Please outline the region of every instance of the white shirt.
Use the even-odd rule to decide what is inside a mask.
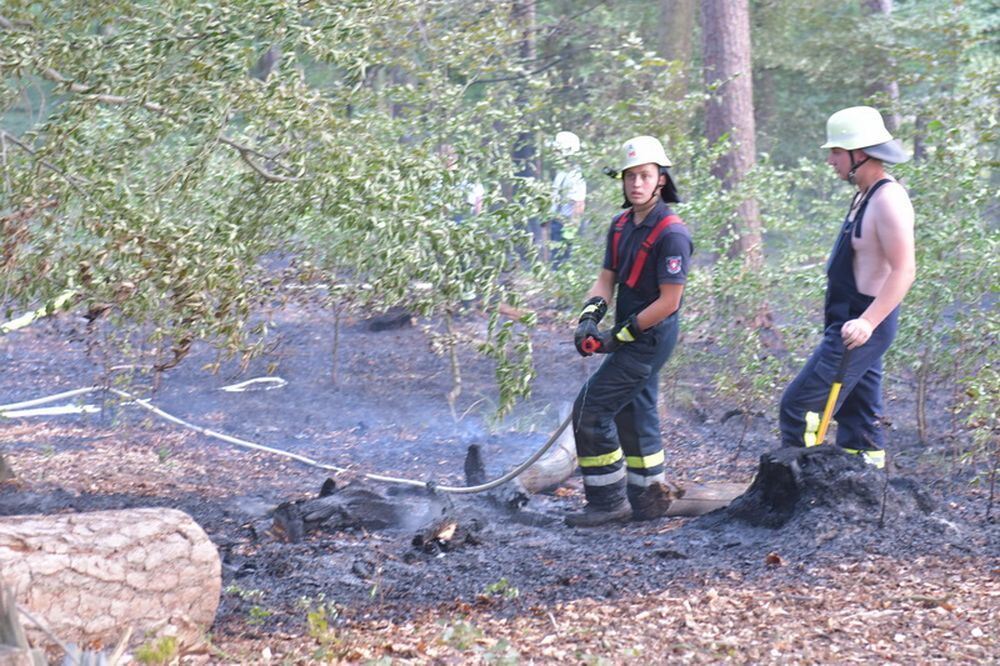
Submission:
[[[575,203],[586,200],[587,187],[581,171],[577,166],[567,171],[558,171],[552,183],[552,193],[553,199],[552,214],[567,218],[572,216]]]

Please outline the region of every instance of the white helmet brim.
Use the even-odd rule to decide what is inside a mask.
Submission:
[[[886,142],[867,147],[861,149],[868,155],[873,158],[889,164],[895,164],[907,162],[910,158],[909,154],[905,150],[899,140],[893,139]]]

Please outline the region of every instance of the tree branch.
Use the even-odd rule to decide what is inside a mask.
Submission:
[[[571,49],[569,54],[563,54],[554,58],[544,65],[533,70],[522,74],[517,74],[505,77],[499,77],[488,79],[482,79],[472,82],[479,84],[487,84],[511,81],[519,80],[533,76],[543,72],[557,65],[565,60],[568,55],[572,55],[573,50]]]
[[[124,106],[134,103],[134,100],[124,96],[94,92],[94,87],[69,79],[53,68],[47,66],[42,72],[43,78],[66,87],[70,92],[87,96],[91,100],[104,104],[115,106]],[[274,161],[262,153],[220,134],[218,142],[235,149],[243,161],[268,182],[293,182],[301,179],[302,173],[292,176],[286,176],[274,173],[254,161],[250,156],[254,155]],[[163,106],[149,101],[138,102],[142,108],[161,116],[170,117],[169,110]],[[0,14],[0,28],[6,31],[13,31],[17,28],[12,21]],[[49,163],[42,160],[41,164],[57,172],[79,189],[70,177]],[[18,141],[5,131],[2,136],[8,138],[17,145],[34,155],[33,151],[24,144]],[[286,170],[292,170],[279,164]]]
[[[20,148],[37,160],[40,165],[54,172],[60,176],[83,196],[89,200],[90,196],[81,186],[77,178],[68,174],[51,163],[38,157],[38,153],[28,145],[18,139],[7,131],[0,129],[0,141],[4,142],[9,141],[14,145]],[[86,185],[86,181],[83,181]]]
[[[266,159],[273,159],[257,151],[232,140],[227,137],[220,135],[218,138],[218,142],[231,147],[237,150],[242,160],[247,164],[262,177],[271,182],[296,182],[302,178],[302,172],[295,176],[286,176],[280,175],[266,169],[255,162],[251,159],[251,155],[256,155]]]

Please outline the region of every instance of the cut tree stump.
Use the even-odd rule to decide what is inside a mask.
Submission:
[[[922,517],[934,511],[934,503],[918,483],[903,477],[887,477],[886,473],[867,464],[859,457],[846,452],[835,445],[823,445],[809,448],[785,447],[763,454],[754,480],[748,491],[732,502],[722,517],[726,519],[736,519],[758,527],[779,528],[790,522],[830,514],[820,522],[830,525],[839,519],[857,523],[880,522],[886,518],[899,523],[917,524]]]
[[[114,644],[129,627],[133,627],[141,639],[143,633],[173,634],[182,643],[195,643],[214,620],[221,589],[221,564],[218,552],[201,527],[189,515],[174,509],[143,508],[74,514],[13,516],[0,519],[0,578],[13,589],[16,602],[49,628],[60,640],[89,646]],[[51,646],[50,638],[30,625],[26,633],[34,645]]]

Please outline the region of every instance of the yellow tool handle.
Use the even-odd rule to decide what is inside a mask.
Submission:
[[[816,435],[816,445],[822,444],[836,405],[846,372],[848,361],[850,354],[850,350],[845,347],[837,372],[832,383],[831,388],[821,419]]]

